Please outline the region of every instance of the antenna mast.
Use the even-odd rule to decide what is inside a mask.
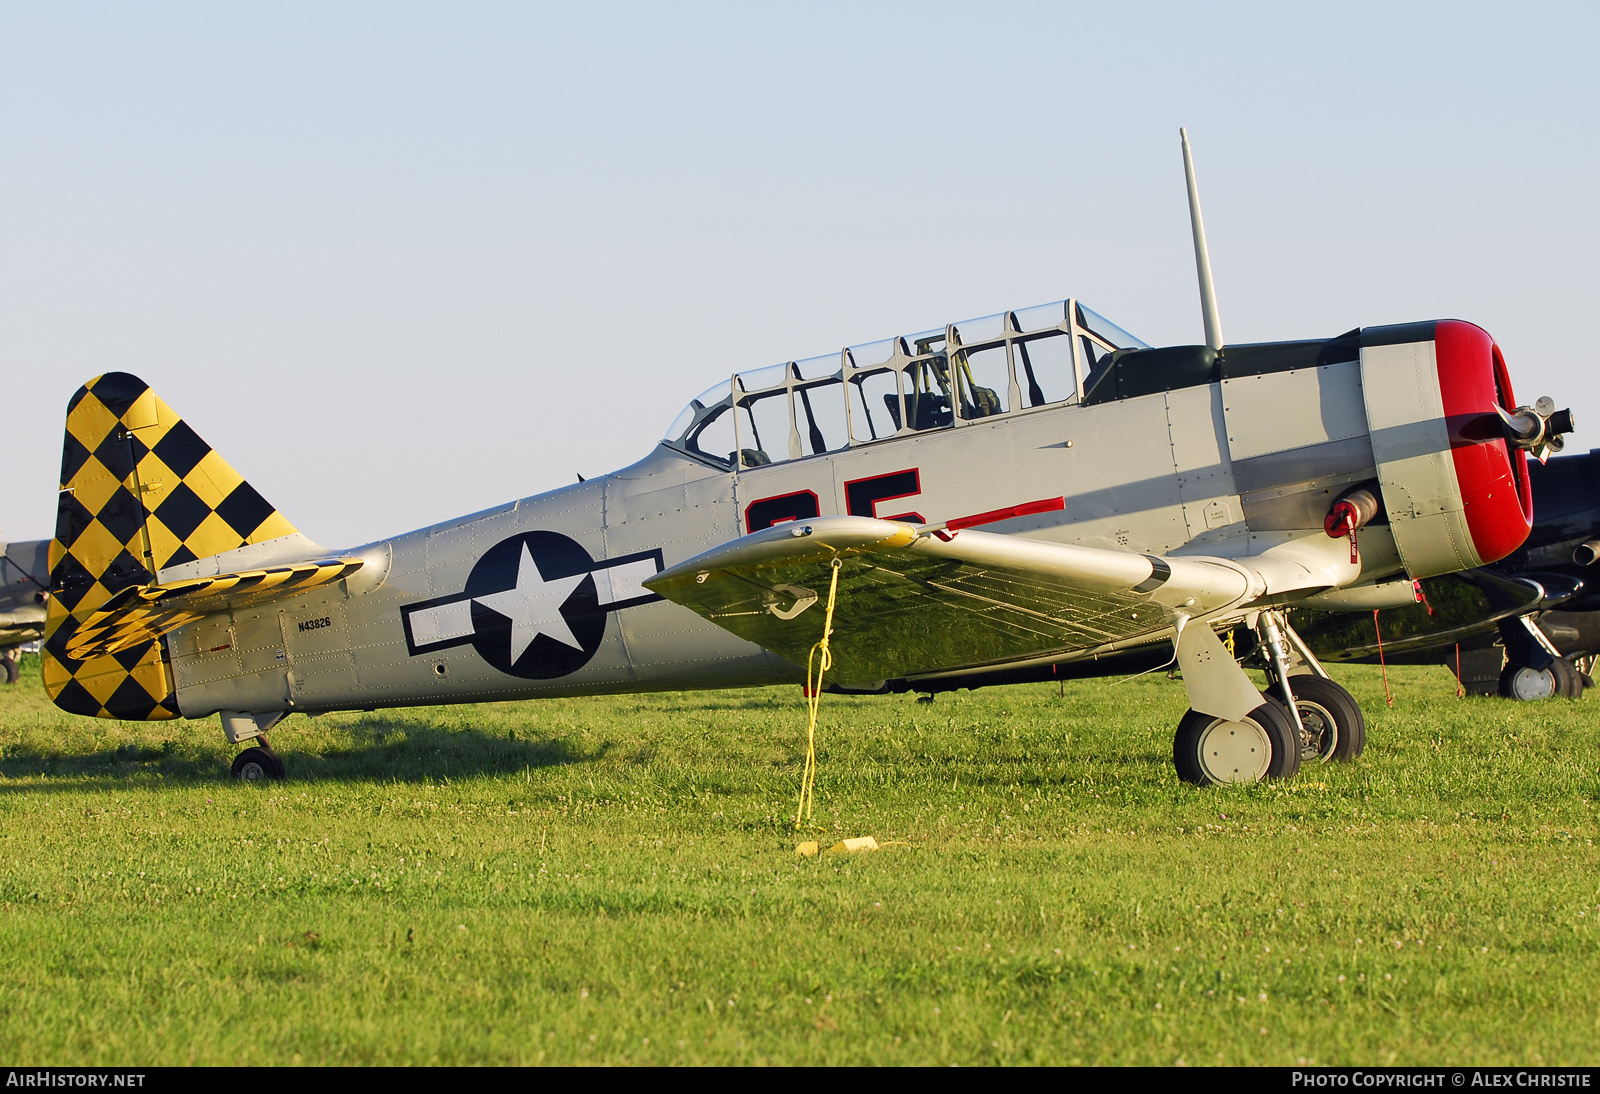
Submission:
[[[1190,146],[1185,128],[1180,127],[1180,131],[1192,228],[1206,343],[1212,350],[1220,350],[1224,345],[1210,261]]]

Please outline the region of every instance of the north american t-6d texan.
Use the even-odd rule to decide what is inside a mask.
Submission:
[[[285,767],[264,736],[286,714],[663,689],[699,689],[798,682],[831,613],[832,689],[860,692],[926,690],[1093,672],[1103,664],[1178,665],[1191,708],[1176,726],[1175,768],[1189,782],[1219,784],[1293,775],[1303,760],[1352,758],[1364,747],[1363,716],[1284,620],[1286,605],[1364,608],[1380,588],[1494,562],[1522,544],[1532,521],[1526,458],[1556,448],[1572,417],[1549,402],[1518,406],[1500,349],[1482,328],[1455,320],[1360,328],[1334,338],[1230,346],[1223,341],[1187,141],[1183,143],[1207,345],[1151,348],[1074,299],[987,316],[737,374],[693,400],[646,458],[611,474],[350,550],[327,550],[302,534],[140,379],[113,371],[89,381],[68,404],[43,672],[53,701],[72,713],[132,720],[219,715],[241,778],[283,778]],[[1271,686],[1260,692],[1234,655],[1232,636],[1250,637]]]

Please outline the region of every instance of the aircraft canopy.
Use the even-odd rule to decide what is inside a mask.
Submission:
[[[950,427],[977,419],[1075,403],[1117,350],[1149,348],[1147,344],[1072,299],[950,324],[945,327],[844,348],[836,352],[738,373],[692,400],[668,429],[666,445],[721,467],[754,467],[868,444],[891,437]]]

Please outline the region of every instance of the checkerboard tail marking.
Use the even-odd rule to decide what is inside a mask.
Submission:
[[[135,642],[74,642],[74,635],[114,597],[131,588],[150,586],[163,568],[295,533],[295,528],[208,445],[142,381],[127,373],[107,373],[86,383],[68,403],[56,533],[50,549],[51,582],[43,660],[44,682],[55,704],[71,712],[107,718],[155,720],[179,717],[169,655],[161,638]],[[80,659],[67,654],[70,648],[87,655]]]

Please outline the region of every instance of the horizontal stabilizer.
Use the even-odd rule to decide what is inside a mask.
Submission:
[[[76,659],[112,655],[153,640],[213,612],[248,607],[295,594],[342,579],[363,567],[362,558],[338,557],[159,584],[128,587],[112,597],[73,634],[66,647],[67,655]]]

